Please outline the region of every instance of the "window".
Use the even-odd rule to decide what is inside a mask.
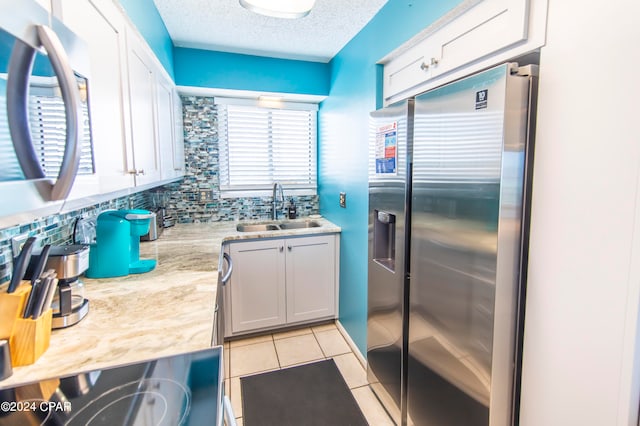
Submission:
[[[64,154],[66,138],[66,119],[64,106],[55,78],[44,78],[32,76],[29,89],[28,110],[28,123],[36,156],[46,177],[54,180],[58,175]],[[15,153],[11,139],[7,120],[1,120],[0,125],[0,181],[14,181],[23,180],[24,176]],[[81,154],[78,175],[90,175],[95,173],[90,125],[89,108],[86,99],[81,99],[82,118],[80,139],[81,145]],[[6,97],[0,96],[0,117],[6,117]],[[0,93],[4,94],[6,90],[6,74],[0,77]]]
[[[283,108],[268,108],[254,105],[236,104],[230,100],[224,101],[216,100],[218,113],[220,156],[220,188],[223,196],[263,195],[265,190],[271,191],[275,182],[280,182],[288,193],[309,194],[316,194],[316,171],[317,105],[301,104],[293,106],[288,104]]]
[[[66,117],[62,98],[52,93],[54,89],[43,86],[37,86],[33,84],[30,86],[29,107],[29,121],[33,144],[46,177],[56,179],[61,166],[65,149],[66,137]],[[81,155],[77,175],[89,175],[94,173],[93,150],[90,129],[88,102],[81,102],[83,120],[79,137],[81,145]]]

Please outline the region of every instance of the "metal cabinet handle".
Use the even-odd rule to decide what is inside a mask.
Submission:
[[[222,285],[225,285],[231,276],[233,269],[233,264],[231,256],[227,253],[223,253],[223,259],[228,263],[228,267],[227,271],[221,280]]]
[[[288,251],[292,251],[292,246],[290,245],[287,246]]]
[[[427,62],[422,62],[420,66],[421,70],[426,71],[428,71],[429,67],[429,64],[425,63]]]
[[[431,60],[431,66],[437,66],[439,62],[439,60],[435,58],[432,57]]]
[[[279,248],[279,252],[283,252],[284,250],[284,246],[280,246]]]
[[[130,174],[137,176],[141,175],[145,175],[145,173],[144,169],[137,170],[133,169],[135,170],[128,170],[127,173]]]
[[[46,177],[33,146],[28,117],[28,100],[29,82],[36,52],[34,48],[20,41],[16,41],[9,63],[7,87],[7,113],[11,137],[20,166],[26,179],[39,179],[36,185],[44,201],[64,200],[71,191],[79,166],[81,151],[79,140],[82,131],[81,126],[83,121],[80,95],[77,82],[66,53],[57,35],[47,26],[39,25],[35,27],[39,40],[48,55],[61,90],[64,105],[66,129],[65,148],[61,166],[55,183],[44,179]]]

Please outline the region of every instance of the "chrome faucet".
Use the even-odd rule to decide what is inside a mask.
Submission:
[[[273,192],[272,197],[273,195],[272,208],[272,218],[273,220],[277,220],[277,194],[278,189],[279,187],[281,202],[282,200],[282,205],[283,207],[285,202],[284,198],[283,189],[282,185],[278,182],[275,182],[273,188]]]

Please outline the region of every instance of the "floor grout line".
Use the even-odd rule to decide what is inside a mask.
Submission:
[[[276,340],[274,335],[273,333],[269,336],[271,336],[271,338],[275,353],[278,364],[278,368],[281,369],[282,367],[276,344]]]
[[[327,359],[327,356],[318,339],[315,331],[311,327],[312,333],[312,334],[314,337],[314,339],[318,345],[320,349],[324,359]]]
[[[334,358],[351,354],[355,357],[358,364],[362,367],[357,355],[353,352],[353,348],[347,343],[349,350],[346,352],[339,354],[327,355],[318,338],[317,334],[319,333],[332,331],[330,329],[320,330],[316,331],[311,326],[310,329],[316,343],[319,347],[322,355],[322,359],[305,361],[301,363],[288,366],[282,366],[276,344],[276,340],[284,340],[282,339],[276,339],[276,333],[271,333],[270,335],[272,344],[274,349],[277,361],[278,367],[274,369],[250,373],[242,375],[232,376],[239,379],[245,376],[280,370],[296,366]],[[349,390],[353,395],[353,391],[368,387],[370,386],[367,383],[351,387],[347,384]],[[231,379],[231,346],[229,346],[229,382]],[[308,332],[304,334],[287,337],[284,339],[294,339],[309,334]],[[252,343],[248,345],[236,346],[238,348],[266,342],[267,341]],[[365,411],[364,406],[360,406],[360,403],[357,399],[356,401],[364,415]],[[343,372],[340,370],[341,374],[346,383],[346,379]],[[243,420],[242,416],[238,417],[235,419]],[[241,392],[241,383],[240,381],[239,391]],[[230,386],[230,393],[232,392]],[[340,335],[344,338],[340,332]]]

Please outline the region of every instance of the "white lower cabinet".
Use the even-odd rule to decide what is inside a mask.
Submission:
[[[297,238],[285,240],[286,248],[287,322],[292,323],[312,320],[334,316],[336,311],[335,303],[336,293],[334,236],[321,236],[317,237]]]
[[[229,282],[224,288],[225,294],[225,337],[333,318],[337,316],[337,303],[339,239],[337,234],[233,242],[228,245],[228,251],[233,261],[233,273]]]
[[[260,240],[250,242],[232,243],[229,248],[234,267],[232,277],[225,287],[229,291],[230,301],[225,312],[231,312],[231,333],[239,333],[259,329],[278,326],[286,323],[286,316],[285,257],[283,240]]]

